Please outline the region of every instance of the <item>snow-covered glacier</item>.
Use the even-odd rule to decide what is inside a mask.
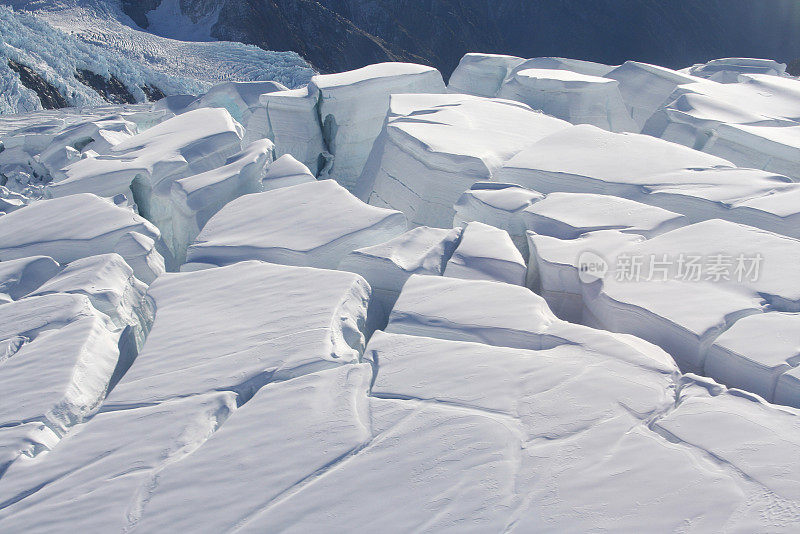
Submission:
[[[191,94],[0,116],[0,532],[165,532],[795,532],[800,518],[800,191],[792,153],[800,85],[777,61],[727,57],[677,71],[635,62],[607,65],[564,58],[523,58],[476,53],[465,56],[447,84],[432,66],[392,62],[299,80],[231,78]],[[100,4],[65,2],[62,11],[86,17]],[[79,27],[77,42],[87,43],[88,26]]]
[[[266,51],[253,46],[227,42],[197,42],[165,38],[132,28],[132,24],[116,2],[67,0],[55,3],[21,0],[0,4],[0,113],[22,113],[40,109],[95,105],[108,101],[116,103],[131,103],[157,100],[165,95],[198,94],[207,91],[212,84],[231,79],[241,81],[272,80],[294,87],[307,83],[315,71],[295,53]]]

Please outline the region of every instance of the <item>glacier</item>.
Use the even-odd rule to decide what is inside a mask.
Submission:
[[[348,72],[294,78],[233,76],[219,70],[195,92],[133,102],[86,101],[75,107],[0,115],[0,448],[0,531],[40,533],[69,529],[84,532],[332,532],[793,532],[800,519],[800,277],[800,193],[793,150],[800,84],[776,61],[725,57],[678,71],[638,62],[610,65],[557,57],[529,58],[473,53],[464,57],[447,84],[433,67],[389,61]],[[32,2],[15,2],[44,20],[75,20],[77,41],[87,48],[99,3],[65,1],[47,15]],[[129,60],[128,48],[108,71],[135,85],[144,80],[113,69]],[[148,34],[139,43],[166,46],[166,38]],[[208,51],[226,49],[227,43],[207,41]],[[179,5],[165,1],[152,17]],[[155,24],[161,35],[179,30]]]
[[[248,82],[276,80],[293,88],[307,83],[315,71],[299,56],[291,52],[268,52],[251,45],[228,42],[201,42],[169,39],[135,29],[118,2],[66,0],[47,4],[34,0],[14,0],[0,7],[0,85],[3,89],[0,99],[0,112],[5,113],[23,113],[48,107],[34,90],[24,85],[19,74],[9,65],[9,61],[24,66],[51,88],[52,92],[63,100],[55,107],[98,105],[108,100],[108,94],[100,95],[97,89],[83,83],[74,75],[81,70],[115,84],[135,102],[156,101],[160,95],[204,94],[213,84],[229,80]]]

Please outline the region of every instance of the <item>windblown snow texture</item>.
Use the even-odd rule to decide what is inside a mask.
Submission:
[[[727,57],[677,71],[633,61],[618,66],[568,59],[468,54],[446,87],[438,70],[422,65],[386,61],[348,72],[310,76],[301,88],[287,80],[225,80],[194,95],[171,94],[155,102],[123,96],[154,81],[129,67],[123,52],[96,88],[85,89],[98,105],[0,115],[0,532],[520,532],[793,532],[800,521],[800,194],[796,140],[800,83],[776,61]],[[199,3],[151,2],[130,16],[158,32],[178,32],[167,16],[181,14],[209,31],[192,37],[210,39],[229,2]],[[71,85],[94,79],[63,57]],[[28,75],[27,80],[45,95],[60,79]]]

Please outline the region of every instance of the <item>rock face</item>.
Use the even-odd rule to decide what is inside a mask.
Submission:
[[[50,84],[32,69],[13,60],[8,60],[8,66],[19,75],[21,83],[26,87],[34,91],[40,99],[41,104],[44,109],[53,109],[62,108],[68,106],[68,102],[59,92],[55,87]]]
[[[86,69],[79,69],[75,75],[76,79],[95,90],[103,99],[111,103],[119,104],[130,103],[136,103],[135,97],[131,94],[120,80],[112,75],[107,79]]]
[[[750,57],[773,57],[785,62],[796,58],[800,52],[800,42],[791,25],[798,8],[790,3],[770,2],[753,9],[748,0],[716,0],[688,5],[677,0],[620,3],[613,0],[586,3],[575,0],[556,2],[531,2],[524,0],[434,0],[421,5],[406,1],[384,0],[343,0],[254,2],[245,0],[226,0],[210,33],[216,38],[255,44],[269,50],[294,50],[320,69],[327,72],[347,70],[378,62],[400,60],[426,63],[438,68],[448,77],[465,53],[477,50],[526,56],[560,55],[614,64],[633,58],[674,68],[680,68],[713,57],[739,56]],[[157,0],[145,2],[124,2],[123,9],[140,27],[147,28],[146,13],[163,2]],[[184,14],[190,14],[208,2],[182,0],[180,4]],[[767,19],[775,25],[768,32],[762,25]],[[729,30],[732,26],[741,29],[734,39]],[[662,42],[675,43],[667,47],[653,45]],[[678,43],[692,43],[691,48]]]

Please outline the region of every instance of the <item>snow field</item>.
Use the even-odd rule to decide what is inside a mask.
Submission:
[[[437,71],[417,65],[382,64],[348,73],[315,77],[307,88],[292,91],[271,83],[226,83],[195,99],[8,119],[0,160],[10,211],[0,219],[0,381],[11,394],[0,406],[0,531],[48,532],[66,526],[83,531],[375,531],[675,531],[790,532],[800,519],[798,414],[800,353],[795,324],[800,305],[794,181],[769,170],[736,167],[736,161],[642,134],[574,124],[496,95],[524,72],[545,71],[555,95],[574,80],[614,88],[636,125],[651,106],[654,114],[685,77],[698,84],[743,85],[745,76],[771,76],[759,89],[794,82],[769,62],[725,61],[679,73],[630,63],[617,68],[573,60],[469,55],[445,90]],[[686,280],[676,258],[686,255],[760,258],[758,275],[716,270]],[[619,273],[632,260],[664,257],[663,279]]]

